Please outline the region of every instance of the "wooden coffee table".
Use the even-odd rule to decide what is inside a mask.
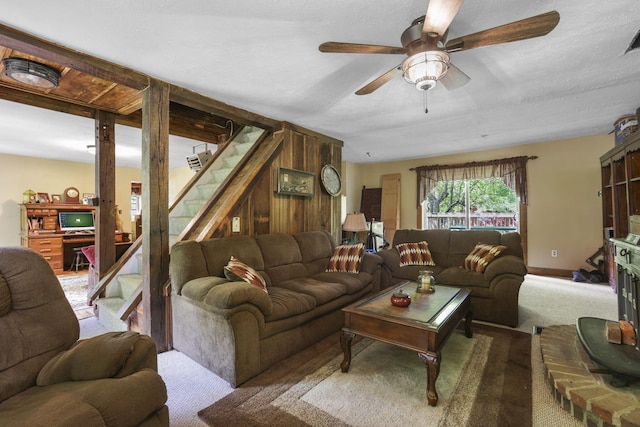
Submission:
[[[345,316],[345,323],[340,336],[341,345],[344,355],[341,367],[342,372],[348,372],[351,362],[351,343],[355,335],[359,335],[415,351],[426,366],[427,374],[427,396],[429,405],[436,406],[438,399],[435,384],[439,374],[441,359],[441,351],[448,338],[462,320],[465,319],[465,336],[472,338],[471,324],[472,318],[472,310],[469,291],[447,286],[437,286],[435,293],[416,293],[416,282],[407,282],[359,301],[343,309]],[[393,306],[390,301],[391,295],[400,288],[410,295],[412,300],[411,304],[406,308]]]

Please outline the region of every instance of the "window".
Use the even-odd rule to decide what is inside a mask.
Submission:
[[[432,186],[426,198],[422,203],[422,223],[424,229],[452,229],[456,230],[473,229],[484,229],[504,231],[519,231],[519,201],[515,191],[505,185],[502,179],[495,178],[446,181],[438,181],[436,185]]]

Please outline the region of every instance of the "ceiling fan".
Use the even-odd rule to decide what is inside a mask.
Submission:
[[[468,76],[450,62],[450,53],[496,44],[528,39],[546,35],[555,28],[560,18],[558,11],[553,11],[450,40],[446,40],[448,29],[464,0],[430,0],[426,15],[418,18],[401,35],[402,47],[336,42],[329,41],[321,44],[318,49],[322,52],[339,53],[395,54],[405,54],[409,56],[399,65],[373,80],[354,93],[358,95],[370,94],[398,75],[402,75],[407,82],[415,85],[418,90],[426,91],[436,86],[438,80],[449,90],[459,88],[471,80]]]

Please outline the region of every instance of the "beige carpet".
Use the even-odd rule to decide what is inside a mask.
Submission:
[[[57,276],[65,293],[65,294],[78,318],[80,320],[94,316],[93,309],[87,303],[87,295],[88,277],[86,273],[82,274],[76,274],[71,273]]]
[[[440,375],[436,385],[440,400],[436,407],[428,406],[426,400],[426,369],[415,352],[367,339],[354,343],[351,367],[348,373],[341,373],[339,365],[343,358],[336,334],[265,372],[199,413],[200,418],[210,425],[281,426],[485,426],[532,426],[531,336],[521,332],[482,325],[474,325],[474,337],[468,340],[461,331],[455,331],[443,350]]]

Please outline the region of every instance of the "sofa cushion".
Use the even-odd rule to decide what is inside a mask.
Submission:
[[[468,270],[474,270],[480,273],[483,273],[488,265],[503,252],[504,252],[507,246],[499,245],[491,245],[482,243],[478,243],[465,259],[463,265],[464,268]]]
[[[264,268],[267,270],[272,267],[302,262],[302,256],[297,242],[292,235],[281,233],[276,233],[272,234],[267,234],[259,235],[255,238],[261,250],[264,261]]]
[[[44,386],[71,381],[83,381],[124,376],[120,372],[131,354],[135,345],[141,337],[137,332],[126,331],[128,332],[112,332],[76,342],[69,350],[60,353],[54,357],[40,370],[36,381],[38,386]],[[99,353],[102,357],[94,357]],[[133,372],[126,372],[127,376]]]
[[[457,267],[449,267],[444,269],[435,276],[435,285],[447,285],[458,286],[487,288],[490,286],[490,282],[485,279],[484,275],[475,271],[465,269],[459,266]]]
[[[347,287],[340,283],[323,282],[312,278],[300,278],[279,283],[278,287],[288,289],[297,292],[312,296],[316,301],[317,305],[322,305],[347,293]]]
[[[346,293],[350,295],[358,293],[368,285],[374,277],[369,273],[361,271],[357,274],[340,272],[324,272],[314,275],[313,278],[319,281],[333,283],[340,283],[347,287]]]
[[[419,242],[415,242],[403,243],[396,246],[400,257],[400,268],[409,265],[425,265],[434,266],[435,264],[426,241]]]
[[[224,273],[226,278],[232,281],[244,281],[254,285],[265,292],[268,292],[265,281],[260,274],[256,272],[253,268],[249,266],[232,256],[231,257],[228,263],[224,268]]]
[[[250,236],[232,236],[234,237],[218,238],[204,240],[199,243],[203,253],[209,275],[224,277],[224,266],[226,266],[231,256],[241,260],[257,271],[263,271],[265,263],[263,259],[263,255],[255,239]]]
[[[337,272],[358,273],[360,268],[360,264],[364,251],[364,244],[360,243],[355,245],[341,245],[336,247],[330,259],[326,269],[327,272]]]
[[[265,322],[271,322],[277,320],[283,319],[313,310],[317,305],[314,297],[287,289],[274,286],[270,288],[269,298],[271,299],[272,307],[272,311],[270,315],[265,318]]]
[[[11,309],[11,294],[7,283],[2,274],[0,272],[0,316],[7,314]]]
[[[272,302],[270,295],[264,292],[254,285],[243,282],[229,282],[217,285],[211,288],[202,301],[207,306],[219,309],[231,309],[246,303],[251,304],[259,308],[262,313],[266,316],[270,315],[273,309]]]

